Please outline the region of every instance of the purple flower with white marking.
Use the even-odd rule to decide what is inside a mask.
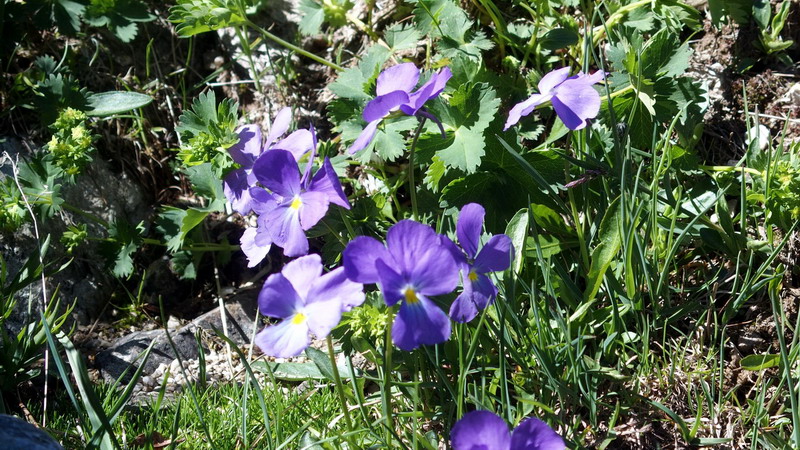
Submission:
[[[463,291],[451,305],[449,315],[454,321],[463,323],[470,321],[474,318],[494,300],[497,294],[497,288],[487,276],[487,273],[506,270],[510,265],[513,253],[513,245],[510,238],[504,234],[492,236],[479,252],[478,249],[486,210],[480,205],[473,202],[464,206],[460,211],[456,233],[463,252],[453,244],[450,248],[459,264],[462,278]]]
[[[443,90],[447,82],[453,75],[447,66],[431,76],[429,80],[418,89],[412,92],[420,78],[420,70],[412,63],[404,63],[384,69],[378,77],[376,85],[376,97],[367,104],[361,117],[369,123],[349,149],[349,153],[353,154],[367,147],[374,137],[379,123],[391,113],[398,110],[409,116],[422,116],[433,120],[441,127],[439,120],[422,108],[428,100],[438,97]]]
[[[565,450],[566,446],[562,438],[544,422],[536,418],[531,417],[524,420],[511,432],[503,419],[490,411],[473,411],[464,415],[451,429],[451,442],[454,450]]]
[[[375,283],[379,285],[387,306],[392,306],[403,300],[392,328],[393,341],[398,348],[409,351],[421,346],[442,343],[449,339],[451,331],[450,318],[428,297],[448,294],[456,288],[459,278],[457,265],[443,240],[448,239],[436,233],[431,227],[409,220],[402,220],[388,230],[385,245],[372,237],[360,236],[351,241],[343,252],[343,262],[346,274],[352,280],[364,284]]]
[[[262,186],[272,194],[268,197],[261,193],[256,194],[264,198],[252,207],[259,212],[259,229],[267,233],[271,241],[284,249],[284,255],[292,257],[308,254],[308,240],[304,232],[317,224],[325,215],[331,202],[348,210],[350,206],[329,159],[325,158],[322,166],[312,178],[310,172],[313,154],[309,160],[305,173],[301,176],[298,165],[293,154],[285,150],[273,149],[261,155],[254,164],[253,172]]]
[[[261,154],[270,149],[280,149],[290,151],[298,159],[313,147],[313,138],[310,131],[303,129],[295,131],[284,139],[276,142],[282,136],[286,133],[291,121],[291,109],[287,107],[279,111],[270,127],[270,132],[265,143],[262,147],[262,134],[259,126],[252,124],[241,127],[237,132],[239,136],[239,142],[228,149],[232,159],[241,167],[230,172],[223,181],[224,193],[234,210],[244,215],[249,213],[252,208],[252,199],[249,192],[250,188],[256,185],[256,178],[252,171],[254,163]]]
[[[504,129],[506,130],[517,123],[521,118],[531,113],[539,105],[551,100],[557,114],[567,127],[574,131],[584,128],[588,123],[589,119],[596,117],[599,112],[601,101],[600,94],[591,86],[603,80],[605,75],[603,71],[598,71],[592,74],[585,74],[581,72],[569,78],[569,66],[547,73],[538,83],[539,93],[516,105],[510,111]]]
[[[349,280],[341,267],[322,275],[323,268],[320,255],[312,254],[297,259],[287,264],[280,273],[273,274],[266,280],[258,298],[259,310],[261,314],[282,320],[279,324],[266,327],[256,335],[255,343],[265,354],[275,357],[293,357],[301,353],[310,343],[310,332],[319,338],[325,338],[340,321],[342,312],[362,304],[365,298],[362,285]]]

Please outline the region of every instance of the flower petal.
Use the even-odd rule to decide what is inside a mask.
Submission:
[[[223,180],[223,190],[227,199],[231,204],[233,209],[243,215],[248,214],[252,208],[251,206],[250,185],[245,168],[239,168],[229,173]]]
[[[459,243],[471,259],[476,255],[483,226],[485,214],[485,209],[480,205],[476,203],[470,203],[463,206],[459,214],[456,233]]]
[[[390,113],[409,101],[409,96],[407,92],[397,90],[379,96],[367,103],[367,104],[362,114],[363,119],[368,122],[371,122],[382,119]]]
[[[511,434],[504,420],[490,411],[473,411],[464,415],[451,429],[451,442],[454,450],[509,450],[511,446]],[[525,449],[527,447],[519,447],[519,450]]]
[[[328,196],[329,202],[342,207],[346,209],[350,209],[350,205],[346,196],[343,191],[340,181],[331,163],[329,158],[326,157],[321,168],[315,174],[308,188],[309,191],[323,192]]]
[[[309,329],[306,323],[295,324],[291,319],[287,319],[279,324],[266,327],[256,335],[255,344],[268,356],[285,358],[297,356],[310,345]]]
[[[266,221],[273,243],[283,248],[285,255],[291,257],[304,255],[308,253],[308,241],[301,226],[298,211],[292,208],[287,204],[282,204],[269,212],[266,216]]]
[[[573,130],[581,129],[586,126],[587,120],[596,117],[599,112],[601,101],[599,93],[590,85],[579,79],[574,79],[566,81],[559,86],[553,99],[553,105],[559,117],[567,127]]]
[[[544,422],[536,418],[531,417],[526,419],[517,426],[512,433],[510,448],[515,449],[561,450],[566,449],[566,445],[561,437]]]
[[[271,242],[264,245],[260,245],[255,241],[258,234],[258,228],[249,227],[244,232],[240,240],[241,249],[248,259],[248,267],[254,267],[260,263],[267,255],[271,248]]]
[[[281,273],[291,284],[301,299],[307,304],[311,301],[308,295],[313,282],[319,278],[322,274],[323,268],[321,258],[318,254],[312,254],[295,259],[282,268]]]
[[[352,155],[368,146],[376,134],[377,128],[381,120],[379,119],[371,122],[364,128],[358,137],[353,143],[349,149],[348,148],[348,153]]]
[[[472,297],[476,294],[471,289],[467,289],[469,282],[465,284],[464,290],[452,303],[448,314],[451,319],[456,322],[463,323],[469,322],[477,316],[479,312],[475,301]]]
[[[375,265],[380,279],[378,283],[382,294],[383,294],[385,302],[387,306],[393,306],[404,298],[405,290],[409,287],[409,283],[407,279],[397,272],[383,260],[376,260]]]
[[[272,123],[271,123],[269,132],[265,146],[265,148],[270,148],[271,146],[278,138],[286,133],[289,127],[291,120],[291,109],[288,107],[283,107],[276,115]]]
[[[262,151],[262,134],[259,126],[254,124],[249,124],[241,127],[236,131],[239,137],[239,141],[228,149],[233,160],[245,168],[250,168],[255,160]]]
[[[259,311],[262,315],[282,319],[289,318],[304,306],[304,302],[288,279],[280,273],[275,273],[268,277],[259,293],[258,298]]]
[[[376,283],[380,280],[376,266],[376,261],[382,259],[392,261],[385,245],[373,238],[365,236],[360,236],[353,239],[347,246],[343,252],[343,264],[347,277],[351,280],[360,283],[367,284]]]
[[[551,98],[551,95],[534,94],[526,100],[515,105],[511,110],[504,126],[504,131],[518,123],[521,118],[528,115],[537,106],[545,102]]]
[[[387,247],[393,259],[397,264],[396,268],[417,291],[425,295],[442,295],[453,291],[459,282],[458,268],[447,248],[440,243],[441,238],[431,227],[409,220],[402,220],[391,227],[387,233]]]
[[[451,324],[447,315],[434,303],[423,295],[418,295],[416,303],[403,302],[395,319],[392,330],[393,343],[402,350],[410,351],[422,345],[432,345],[442,343],[449,339],[451,331]]]
[[[359,306],[365,301],[365,295],[363,291],[363,285],[349,280],[343,267],[339,267],[315,280],[310,289],[307,304],[309,305],[322,300],[329,301],[335,301],[341,305],[343,311],[348,311],[354,307]]]
[[[249,194],[251,198],[251,203],[250,205],[253,211],[260,215],[265,214],[276,207],[277,203],[272,195],[264,189],[260,187],[250,187]]]
[[[487,307],[494,299],[497,295],[497,289],[490,279],[485,274],[476,274],[478,278],[474,281],[471,281],[471,289],[473,293],[472,299],[479,311],[481,311]]]
[[[437,97],[444,89],[447,82],[452,77],[452,73],[448,67],[445,67],[438,72],[432,75],[431,78],[416,91],[410,94],[408,102],[401,106],[401,110],[408,115],[415,115],[417,112],[427,101]]]
[[[283,197],[291,198],[300,193],[300,177],[299,168],[293,156],[290,152],[283,150],[270,150],[261,155],[254,164],[253,170],[259,182],[271,191]]]
[[[300,129],[295,131],[285,138],[274,145],[271,150],[277,150],[277,149],[289,151],[294,157],[295,161],[298,161],[302,156],[313,148],[313,136],[309,130],[304,129]]]
[[[382,71],[378,77],[376,85],[376,93],[378,97],[394,91],[403,91],[407,93],[414,89],[419,79],[419,70],[414,63],[403,63],[388,68]]]
[[[329,199],[327,194],[322,192],[312,192],[305,192],[300,194],[300,199],[302,203],[299,209],[299,217],[301,226],[304,231],[309,229],[318,223],[325,215],[329,206]]]
[[[545,95],[552,94],[554,89],[568,79],[570,68],[568,67],[563,67],[563,68],[552,71],[542,77],[538,84],[538,88],[540,93]]]
[[[511,240],[507,235],[503,234],[492,236],[481,250],[475,259],[474,270],[479,273],[486,273],[506,270],[510,265],[514,250]]]

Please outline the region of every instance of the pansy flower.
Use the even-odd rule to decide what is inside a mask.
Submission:
[[[288,263],[280,273],[273,274],[267,279],[258,296],[259,312],[264,315],[283,320],[277,325],[268,326],[256,335],[255,343],[265,354],[275,357],[293,357],[301,353],[311,343],[310,332],[318,338],[325,338],[340,321],[342,312],[363,303],[364,299],[363,286],[348,279],[341,267],[324,274],[320,256],[312,254],[297,259]]]
[[[469,203],[462,208],[459,215],[456,232],[459,243],[463,251],[452,245],[450,247],[461,269],[463,291],[451,305],[449,315],[456,322],[468,322],[474,318],[494,300],[497,294],[497,289],[486,274],[491,272],[502,271],[509,267],[513,253],[513,245],[510,238],[506,234],[493,235],[482,248],[478,250],[486,210],[481,205],[474,203]]]
[[[503,419],[489,411],[473,411],[464,415],[451,429],[451,442],[454,450],[565,450],[566,446],[562,438],[544,422],[536,418],[531,417],[524,420],[511,432]]]
[[[412,63],[404,63],[387,68],[378,75],[376,86],[376,97],[367,104],[362,114],[363,118],[368,124],[348,150],[351,155],[367,147],[374,137],[378,126],[383,119],[393,112],[399,110],[407,115],[414,116],[418,115],[430,118],[439,124],[439,120],[423,109],[424,104],[429,100],[437,97],[444,89],[447,82],[453,75],[447,66],[431,76],[429,80],[418,89],[414,91],[420,76],[420,70]]]
[[[601,101],[600,95],[592,86],[603,80],[605,75],[604,71],[598,71],[592,74],[585,74],[581,72],[569,78],[569,66],[549,72],[538,83],[539,92],[526,100],[515,105],[510,112],[504,128],[506,130],[517,123],[521,118],[531,113],[538,105],[551,101],[558,116],[570,130],[578,130],[583,128],[588,124],[588,120],[596,117],[599,112]]]
[[[287,132],[291,119],[291,109],[287,107],[279,111],[270,127],[270,133],[262,147],[262,134],[259,126],[254,124],[242,126],[237,131],[240,140],[228,150],[232,158],[240,167],[230,172],[223,181],[224,193],[234,210],[242,214],[247,214],[253,209],[249,189],[256,185],[256,178],[252,171],[254,163],[261,154],[270,149],[280,149],[289,151],[298,159],[310,150],[313,145],[313,138],[309,130],[297,130],[285,138],[277,142],[276,141]]]
[[[442,343],[450,338],[451,326],[448,316],[428,297],[447,294],[454,290],[459,281],[458,268],[442,237],[430,227],[410,220],[402,220],[388,229],[385,245],[372,237],[360,236],[351,241],[343,252],[344,271],[350,279],[363,284],[375,283],[379,285],[387,306],[392,306],[402,301],[392,328],[393,341],[398,348],[409,351],[421,346]]]
[[[325,215],[331,202],[349,210],[350,206],[329,158],[325,158],[321,167],[312,178],[309,171],[314,157],[313,151],[305,172],[301,177],[299,167],[293,154],[286,150],[274,149],[261,155],[254,164],[253,172],[262,186],[270,191],[271,195],[258,194],[262,199],[252,208],[259,211],[258,223],[262,233],[267,232],[271,242],[283,248],[286,256],[300,256],[308,253],[308,240],[304,232],[317,224]]]

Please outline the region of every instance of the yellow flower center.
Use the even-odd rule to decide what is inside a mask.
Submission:
[[[477,281],[478,279],[478,274],[474,271],[470,271],[468,275],[468,279],[473,282]]]
[[[304,323],[307,319],[305,315],[303,313],[299,312],[292,317],[291,322],[292,324],[297,325]]]
[[[406,304],[415,304],[419,302],[419,300],[413,288],[407,288],[404,292]]]
[[[293,200],[290,206],[291,209],[297,210],[301,207],[302,203],[302,202],[299,196],[296,196]]]

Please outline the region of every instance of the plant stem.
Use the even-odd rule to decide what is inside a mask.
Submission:
[[[328,350],[328,354],[331,361],[333,374],[337,392],[344,417],[348,430],[352,434],[354,430],[349,411],[344,391],[335,357],[333,344],[331,336],[329,334],[326,339]],[[352,435],[347,435],[346,438],[351,447],[354,449],[358,448],[353,440]]]
[[[246,24],[261,33],[266,38],[282,46],[299,54],[331,68],[337,71],[343,71],[344,68],[336,64],[307,51],[276,36],[249,20],[246,20]]]
[[[235,29],[237,34],[239,37],[242,46],[242,50],[245,54],[248,60],[249,65],[254,78],[255,87],[258,92],[263,93],[260,81],[260,74],[254,61],[253,58],[249,40],[246,35],[246,32],[242,29],[245,27],[236,27]]]
[[[388,445],[392,438],[393,424],[392,413],[391,390],[392,354],[393,347],[392,338],[392,331],[393,315],[390,309],[389,314],[387,319],[386,328],[384,348],[384,368],[383,399],[384,413],[386,424],[386,441]]]
[[[699,165],[698,167],[702,170],[713,172],[739,172],[743,174],[747,173],[753,175],[765,178],[765,173],[756,169],[751,168],[747,167],[737,166],[715,166]]]
[[[416,198],[415,171],[414,161],[415,151],[418,140],[427,118],[423,117],[419,119],[419,123],[414,135],[410,149],[409,158],[408,178],[409,182],[409,189],[412,207],[412,218],[417,221],[419,217]]]
[[[594,28],[592,32],[593,38],[593,44],[597,45],[600,40],[605,36],[606,29],[610,29],[622,20],[624,15],[640,7],[648,5],[653,3],[653,0],[640,0],[619,8],[607,19],[605,23]]]

